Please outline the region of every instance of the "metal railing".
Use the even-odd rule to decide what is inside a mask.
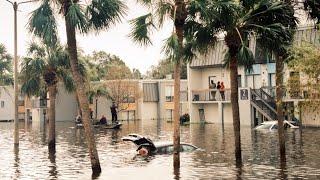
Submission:
[[[192,101],[230,101],[231,94],[231,90],[229,89],[225,89],[224,93],[221,93],[219,90],[215,89],[206,89],[204,90],[196,90],[192,91]]]
[[[273,97],[262,88],[258,89],[251,89],[251,91],[253,91],[258,95],[259,95],[260,98],[264,100],[265,104],[266,103],[274,109],[276,109],[276,102],[274,97]]]
[[[275,106],[275,103],[274,103],[270,101],[268,102],[262,97],[267,96],[260,90],[262,89],[251,89],[251,101],[258,111],[264,115],[265,117],[270,119],[271,120],[276,120],[277,118],[277,113],[273,105]]]

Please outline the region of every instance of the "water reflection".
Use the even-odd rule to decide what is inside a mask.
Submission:
[[[48,157],[51,164],[49,165],[50,171],[49,169],[50,179],[56,179],[58,176],[58,174],[56,160],[56,152],[54,151],[49,151],[49,155]]]
[[[18,179],[20,178],[20,165],[19,150],[19,145],[14,145],[14,166],[13,164],[15,171],[15,178]]]
[[[94,129],[102,170],[101,176],[91,176],[91,166],[84,134],[84,130],[75,128],[73,123],[57,123],[56,152],[52,153],[48,151],[46,140],[46,128],[40,124],[20,124],[21,139],[19,149],[13,149],[12,123],[0,123],[0,151],[1,155],[0,162],[0,169],[1,179],[89,179],[166,179],[320,179],[320,158],[319,154],[320,144],[319,133],[320,129],[303,129],[303,136],[299,130],[286,131],[287,162],[283,163],[279,162],[278,137],[276,132],[263,132],[255,131],[248,127],[241,127],[241,136],[243,165],[237,167],[235,163],[233,129],[232,125],[221,126],[214,124],[193,124],[181,127],[181,141],[193,144],[199,147],[199,151],[180,154],[181,168],[173,169],[173,155],[158,155],[147,157],[137,156],[136,148],[132,143],[122,142],[121,137],[130,133],[137,133],[149,136],[153,141],[172,141],[173,124],[157,120],[124,122],[121,130]]]

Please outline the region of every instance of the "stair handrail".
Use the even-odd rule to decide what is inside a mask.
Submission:
[[[268,102],[269,100],[276,105],[276,102],[272,96],[266,92],[265,92],[263,88],[260,88],[260,90],[261,94],[268,96],[267,97]],[[261,96],[262,96],[263,95],[261,95]]]
[[[277,115],[275,112],[271,111],[269,107],[263,102],[261,100],[257,100],[256,97],[260,97],[257,94],[258,93],[252,93],[251,96],[252,97],[251,102],[253,105],[258,107],[263,113],[267,115],[270,119],[275,120]],[[265,106],[268,110],[267,112],[264,108]],[[258,98],[260,99],[262,98]],[[260,104],[259,102],[260,101]]]
[[[270,103],[268,103],[260,96],[259,95],[258,93],[251,89],[251,93],[252,91],[256,96],[260,97],[261,100],[267,107],[275,113],[277,114],[277,112],[273,107],[268,104]]]

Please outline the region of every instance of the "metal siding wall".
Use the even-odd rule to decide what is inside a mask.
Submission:
[[[159,97],[158,84],[156,83],[144,83],[143,86],[143,101],[146,102],[157,102],[159,101]]]

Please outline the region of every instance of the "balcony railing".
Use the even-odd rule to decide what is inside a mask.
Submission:
[[[192,91],[192,101],[226,101],[230,101],[231,90],[229,89],[225,89],[224,93],[224,97],[223,98],[223,94],[220,93],[219,90],[215,89],[207,89],[203,90],[196,90]]]

